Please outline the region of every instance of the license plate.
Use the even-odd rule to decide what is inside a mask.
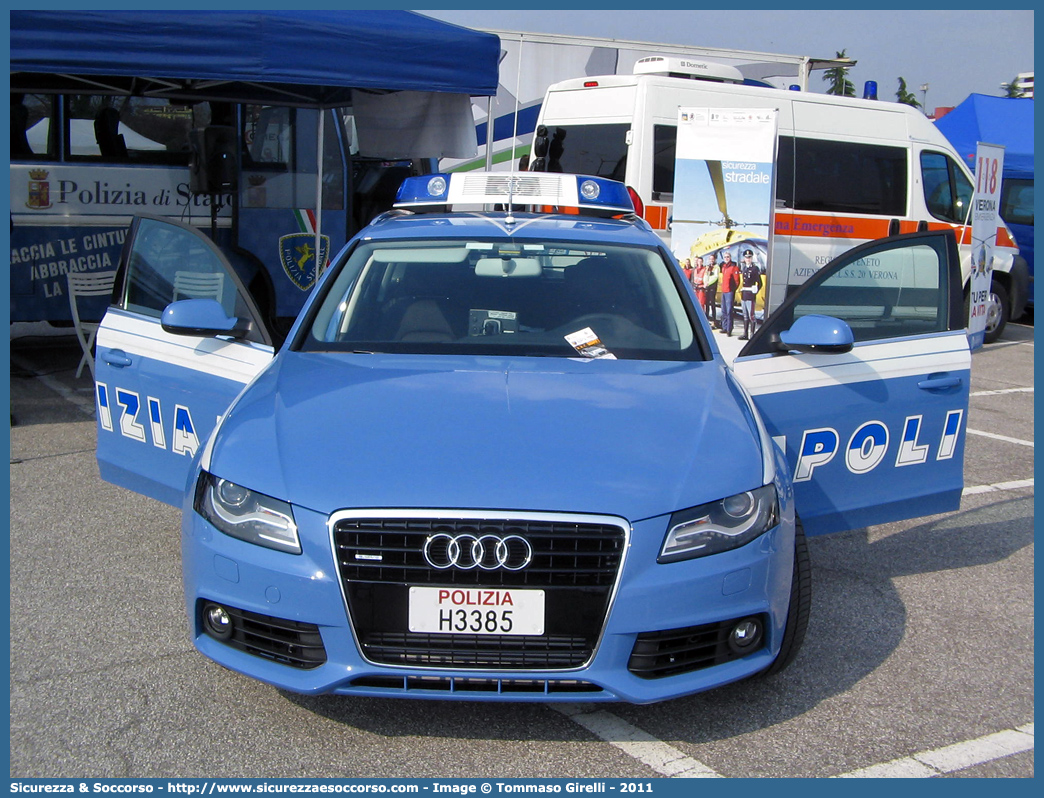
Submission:
[[[409,587],[409,628],[411,632],[457,634],[494,635],[540,635],[544,633],[545,595],[543,590],[419,587]]]

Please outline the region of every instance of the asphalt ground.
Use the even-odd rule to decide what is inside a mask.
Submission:
[[[10,775],[14,777],[343,777],[477,778],[548,777],[651,778],[674,772],[731,777],[818,777],[873,773],[971,777],[1033,777],[1034,467],[1033,327],[1012,324],[1001,341],[974,354],[965,466],[966,492],[959,512],[810,539],[814,597],[807,639],[795,663],[783,674],[653,706],[465,703],[294,696],[225,670],[196,653],[189,642],[181,593],[177,510],[100,481],[94,459],[95,427],[90,375],[73,376],[80,352],[73,341],[26,338],[11,342]]]

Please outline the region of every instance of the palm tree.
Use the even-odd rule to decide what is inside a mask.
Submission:
[[[1001,88],[1005,91],[1004,98],[1022,98],[1024,95],[1022,90],[1018,86],[1018,76],[1008,83],[1001,84]]]
[[[855,89],[854,84],[846,77],[850,67],[841,66],[837,66],[824,71],[823,80],[831,84],[826,93],[833,95],[855,97]],[[846,59],[846,49],[836,53],[836,59]]]
[[[898,80],[899,86],[896,93],[897,103],[904,104],[917,108],[921,108],[922,104],[916,98],[913,92],[909,91],[905,79],[899,76]]]

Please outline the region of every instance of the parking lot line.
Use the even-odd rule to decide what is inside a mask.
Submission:
[[[641,762],[662,776],[673,778],[720,778],[723,777],[711,768],[688,756],[678,749],[661,741],[605,710],[591,710],[579,705],[553,704],[548,706],[562,713],[601,739]]]
[[[1034,487],[1034,478],[1017,480],[986,485],[970,486],[963,489],[962,495],[969,495],[1001,491],[1015,490]]]
[[[1033,393],[1035,388],[1031,386],[1029,387],[1021,387],[1002,389],[977,391],[969,394],[970,397],[990,396],[1024,392]]]
[[[916,754],[889,762],[864,768],[837,776],[836,778],[928,778],[954,772],[1015,754],[1034,749],[1034,737],[1033,722],[1015,729],[1010,729],[975,739]]]
[[[954,772],[1034,749],[1034,726],[1032,722],[1025,725],[901,758],[838,775],[833,778],[928,778]],[[710,767],[688,756],[675,747],[663,742],[605,710],[591,710],[579,705],[548,704],[549,708],[559,711],[601,739],[641,762],[662,776],[673,778],[725,778]]]
[[[984,431],[969,428],[965,431],[970,435],[974,435],[1030,447],[1034,448],[1034,442],[1001,435]]]
[[[1032,339],[1025,341],[1006,341],[996,342],[992,344],[989,344],[983,347],[983,351],[988,351],[1015,346],[1026,346],[1033,347],[1034,343]]]

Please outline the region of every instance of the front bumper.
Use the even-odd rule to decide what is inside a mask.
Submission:
[[[611,606],[592,656],[582,666],[566,669],[488,669],[373,664],[364,657],[349,618],[325,516],[294,508],[304,553],[288,555],[222,535],[190,509],[183,517],[182,539],[186,605],[191,636],[198,650],[223,666],[289,691],[303,693],[466,700],[655,702],[705,690],[753,675],[767,667],[778,653],[788,606],[792,569],[794,532],[792,512],[784,512],[782,523],[743,548],[689,561],[658,565],[656,558],[666,530],[667,516],[631,525],[627,549]],[[652,679],[630,670],[637,638],[665,630],[682,630],[681,637],[694,640],[700,634],[712,637],[724,622],[755,616],[764,621],[764,643],[753,653],[679,672],[669,666],[671,654],[660,656]],[[204,630],[203,608],[212,602],[277,622],[276,636],[283,636],[287,625],[296,636],[254,654],[216,639]],[[322,657],[303,651],[298,642],[314,643],[314,630],[322,640]],[[270,636],[270,626],[262,624],[260,635]],[[648,639],[640,651],[650,651]]]

